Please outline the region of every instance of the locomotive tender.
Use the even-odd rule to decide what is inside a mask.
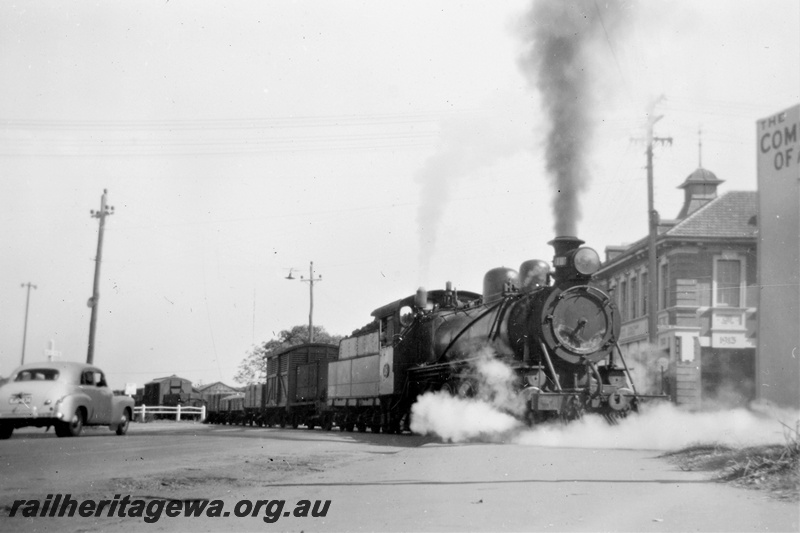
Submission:
[[[544,260],[525,261],[518,271],[496,267],[484,276],[483,294],[454,290],[449,282],[444,290],[423,290],[374,310],[372,322],[341,341],[336,354],[330,345],[295,347],[267,359],[267,366],[275,370],[264,384],[247,387],[244,404],[254,407],[244,418],[251,423],[331,428],[335,423],[340,429],[394,433],[409,429],[411,408],[420,394],[439,391],[457,396],[486,398],[498,392],[488,389],[479,369],[486,358],[501,362],[511,371],[506,393],[514,401],[500,407],[531,424],[553,418],[574,419],[586,412],[597,412],[611,421],[636,409],[640,398],[617,342],[621,319],[613,299],[591,283],[592,275],[600,268],[600,256],[576,237],[558,237],[549,243],[555,248],[554,272]]]

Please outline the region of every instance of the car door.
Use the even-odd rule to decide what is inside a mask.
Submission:
[[[106,424],[110,423],[111,413],[111,406],[113,394],[106,384],[103,373],[96,369],[88,369],[83,371],[81,378],[81,389],[90,399],[90,405],[86,407],[88,411],[86,423],[91,424]]]
[[[111,423],[111,419],[113,414],[113,392],[107,384],[104,374],[100,370],[95,370],[95,382],[97,389],[99,392],[98,396],[102,399],[98,405],[98,423],[105,424]]]

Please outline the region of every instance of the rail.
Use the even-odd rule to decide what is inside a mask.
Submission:
[[[206,417],[206,406],[195,407],[187,406],[181,406],[180,404],[176,406],[149,406],[143,405],[134,407],[134,420],[139,421],[145,421],[148,415],[174,415],[175,420],[181,420],[181,416],[199,416],[198,421],[203,422]]]

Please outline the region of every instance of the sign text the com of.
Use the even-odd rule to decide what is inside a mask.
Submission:
[[[792,166],[800,166],[800,123],[784,111],[773,116],[758,122],[758,141],[759,157],[770,157],[774,170],[779,171]]]

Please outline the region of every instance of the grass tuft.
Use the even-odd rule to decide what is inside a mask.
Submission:
[[[793,428],[783,423],[785,444],[757,446],[737,449],[715,443],[694,445],[662,456],[679,466],[682,470],[714,472],[713,479],[743,487],[767,491],[772,496],[778,499],[792,501],[800,501],[800,419]]]

